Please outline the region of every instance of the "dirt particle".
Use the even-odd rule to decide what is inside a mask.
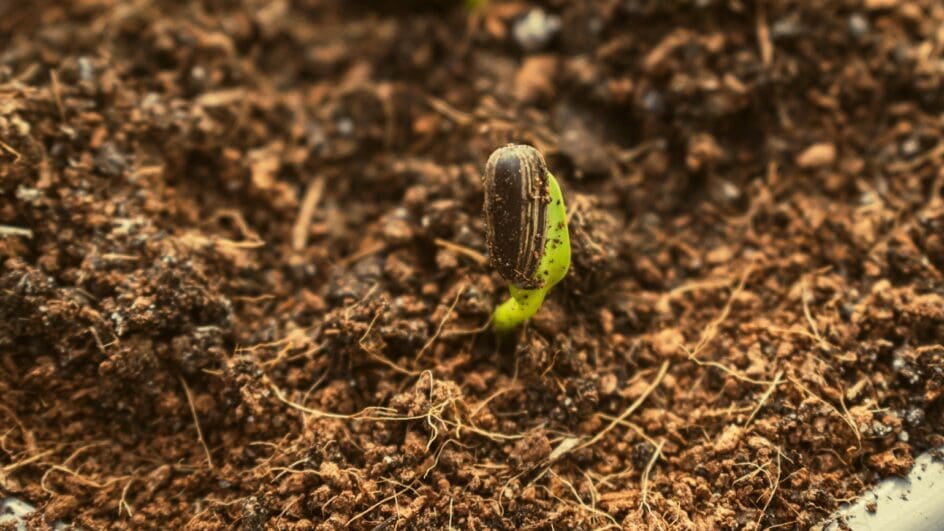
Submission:
[[[672,328],[668,328],[663,330],[653,337],[652,342],[653,348],[656,354],[663,358],[673,358],[685,355],[682,348],[685,343],[684,338],[679,330]]]
[[[540,8],[530,9],[526,15],[514,23],[512,33],[515,39],[524,50],[531,52],[544,48],[559,30],[561,25],[560,17],[554,15],[550,15]]]
[[[725,454],[734,450],[738,445],[743,435],[744,431],[743,427],[736,425],[728,425],[721,434],[715,441],[713,450],[717,454]]]
[[[61,521],[73,515],[78,507],[79,502],[76,496],[66,494],[64,495],[55,495],[52,499],[43,509],[43,513],[47,521],[52,522]]]
[[[555,96],[555,77],[557,69],[557,61],[556,57],[548,55],[527,56],[514,77],[515,97],[520,101],[526,103],[538,103],[548,101]]]
[[[808,147],[796,157],[796,164],[803,168],[818,168],[832,165],[836,159],[836,148],[834,144],[830,143],[818,143]]]

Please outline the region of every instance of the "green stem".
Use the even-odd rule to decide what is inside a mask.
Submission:
[[[520,289],[513,285],[508,287],[512,296],[496,308],[493,317],[493,325],[496,331],[503,334],[513,330],[526,321],[537,312],[549,290],[545,287],[534,289]]]

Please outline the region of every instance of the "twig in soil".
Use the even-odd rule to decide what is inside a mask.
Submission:
[[[469,329],[465,328],[461,329],[453,329],[443,332],[440,337],[445,338],[455,337],[469,335],[475,335],[483,332],[489,329],[493,319],[490,316],[489,319],[482,325],[478,327]]]
[[[582,509],[592,514],[591,521],[596,522],[596,517],[600,516],[610,521],[611,524],[599,529],[607,529],[614,526],[618,529],[621,528],[613,516],[590,505],[587,505],[581,497],[572,483],[562,476],[550,470],[551,474],[567,486],[571,493],[577,501],[577,505]],[[568,503],[556,496],[548,489],[544,487],[550,495],[561,502]]]
[[[377,86],[376,94],[381,102],[384,118],[384,129],[383,148],[386,150],[390,149],[393,144],[396,131],[396,115],[393,103],[393,87],[388,83],[382,83]]]
[[[131,254],[109,253],[105,253],[99,257],[106,262],[133,262],[141,257]]]
[[[333,264],[333,268],[340,268],[352,263],[359,261],[361,259],[383,250],[386,248],[386,244],[382,243],[378,243],[356,252],[353,254],[343,258]]]
[[[318,177],[310,183],[307,188],[301,204],[297,218],[292,230],[292,247],[295,252],[300,252],[304,250],[306,246],[312,219],[323,194],[325,182],[324,177]]]
[[[714,279],[691,281],[676,287],[660,296],[659,305],[663,305],[672,298],[689,292],[722,288],[728,286],[731,280],[730,278],[723,278],[721,279]]]
[[[106,354],[106,345],[102,341],[95,327],[91,325],[88,330],[92,336],[95,343],[101,353]]]
[[[496,512],[503,517],[504,513],[503,499],[506,495],[506,491],[511,482],[524,475],[529,470],[522,470],[522,471],[508,478],[500,488],[496,491],[495,495],[497,499],[492,500],[497,506]],[[476,463],[472,466],[479,466],[485,468],[485,466]],[[506,497],[511,498],[510,494]]]
[[[231,220],[239,230],[244,241],[264,242],[258,233],[250,228],[241,211],[234,209],[220,209],[213,214],[212,219],[215,221],[224,218]]]
[[[400,495],[406,492],[410,488],[405,488],[397,492],[392,495],[382,499],[362,512],[357,514],[345,523],[345,528],[349,528],[352,523],[357,520],[368,514],[378,507],[385,503],[389,501],[394,500]],[[399,509],[398,512],[399,515]]]
[[[467,257],[471,259],[479,265],[482,266],[486,265],[488,261],[487,257],[480,253],[468,247],[460,245],[450,241],[439,238],[435,238],[434,241],[435,245],[449,250]]]
[[[240,353],[244,352],[253,353],[258,349],[276,347],[280,347],[288,344],[287,349],[290,350],[297,348],[298,346],[307,342],[308,338],[306,334],[310,329],[302,328],[294,328],[287,334],[283,338],[267,342],[259,343],[245,347],[237,347],[236,352]]]
[[[59,115],[60,121],[65,122],[65,113],[61,95],[61,88],[58,79],[57,73],[55,69],[51,69],[50,72],[51,90],[57,110]]]
[[[640,397],[635,401],[620,415],[588,441],[576,447],[576,450],[584,449],[596,443],[621,422],[630,416],[646,399],[649,395],[661,382],[667,372],[669,365],[669,361],[665,360],[661,366],[656,376]]]
[[[709,323],[703,331],[698,342],[692,350],[680,342],[678,345],[688,356],[689,360],[700,366],[707,366],[717,368],[739,380],[758,385],[769,385],[772,381],[758,380],[745,375],[720,363],[713,361],[703,361],[698,358],[698,354],[711,343],[718,334],[720,326],[730,314],[734,301],[743,289],[754,268],[752,263],[747,269],[726,303],[719,316]]]
[[[9,427],[0,437],[0,449],[5,453],[10,456],[16,455],[16,451],[11,449],[7,445],[7,437],[17,429],[16,427]]]
[[[597,503],[600,496],[598,491],[594,484],[592,479],[586,470],[584,470],[583,475],[586,481],[588,486],[588,490],[590,494],[590,504],[591,508],[596,509]]]
[[[81,474],[69,467],[69,463],[80,455],[84,451],[94,448],[108,445],[109,441],[98,441],[82,445],[74,451],[60,464],[52,464],[41,477],[40,486],[44,492],[54,495],[57,494],[46,486],[46,481],[50,474],[55,471],[66,473],[71,476],[78,482],[84,486],[97,489],[103,489],[116,482],[125,479],[131,476],[123,476],[110,478],[104,482],[97,481]]]
[[[400,366],[385,356],[375,351],[364,343],[376,322],[383,313],[383,307],[376,312],[376,313],[366,330],[358,342],[358,345],[370,356],[377,361],[386,365],[396,371],[406,375],[415,376],[421,374],[421,371],[410,370]]]
[[[266,301],[276,299],[275,295],[269,294],[260,294],[262,295],[250,296],[232,296],[231,299],[249,304],[257,304]]]
[[[640,509],[644,509],[648,513],[652,512],[647,500],[650,480],[650,475],[655,463],[661,455],[662,448],[664,444],[664,441],[660,441],[648,462],[642,474],[641,479]]]
[[[212,459],[211,453],[205,441],[196,410],[193,401],[191,392],[184,379],[180,376],[177,377],[184,389],[188,402],[189,407],[194,421],[199,441],[206,455],[209,468],[215,472],[217,471]]]
[[[29,457],[20,461],[14,462],[6,466],[0,470],[4,475],[17,469],[31,464],[55,452],[54,448],[39,453]]]
[[[34,234],[32,230],[23,228],[5,225],[0,225],[0,236],[20,236],[25,237],[28,239],[32,239]]]
[[[846,392],[840,390],[839,395],[839,400],[846,419],[854,424],[854,420],[852,417],[850,412],[845,403],[845,398]],[[856,432],[859,447],[861,450],[861,435],[857,429]]]
[[[300,459],[284,467],[278,466],[270,467],[268,472],[278,472],[273,479],[273,481],[277,481],[287,474],[305,474],[307,473],[322,477],[319,471],[311,469],[295,469],[294,467],[301,464],[305,464],[309,462],[308,457]]]
[[[654,149],[664,149],[667,141],[660,139],[651,141],[643,142],[629,149],[617,149],[616,157],[620,162],[625,164],[632,162]]]
[[[304,338],[302,344],[307,340],[306,331],[302,329],[297,329],[292,332],[282,342],[288,342],[276,355],[273,359],[261,363],[261,367],[268,368],[283,362],[288,363],[303,358],[309,357],[319,352],[325,347],[325,343],[314,345],[310,345],[302,351],[292,355],[287,354],[299,346],[301,346],[292,342],[291,336],[299,334]],[[242,350],[251,352],[263,345],[256,345]]]
[[[379,283],[375,282],[371,286],[363,296],[359,300],[348,306],[344,310],[344,320],[350,320],[354,309],[361,305],[370,299],[376,292],[379,288]]]
[[[508,386],[497,390],[487,397],[480,401],[470,413],[469,418],[473,420],[486,405],[499,396],[506,393],[521,390],[522,388],[514,379]]]
[[[538,485],[538,487],[544,490],[551,497],[563,504],[577,507],[593,515],[591,519],[595,521],[597,516],[607,519],[610,523],[602,527],[598,527],[594,529],[609,529],[613,527],[620,530],[620,525],[612,515],[599,509],[590,506],[580,498],[580,496],[572,483],[562,476],[552,470],[551,473],[564,484],[577,499],[577,503],[565,500],[555,494],[548,488],[543,485]]]
[[[453,518],[453,508],[454,498],[450,496],[449,511],[449,515],[447,531],[453,531],[453,524],[452,526]]]
[[[41,488],[47,493],[53,495],[58,494],[45,486],[46,479],[51,472],[56,471],[62,472],[71,476],[79,483],[84,486],[100,490],[129,477],[130,476],[123,476],[110,478],[102,482],[100,482],[85,476],[67,467],[60,465],[52,465],[44,474],[41,480]]]
[[[773,45],[770,36],[769,27],[766,20],[766,0],[757,0],[756,7],[756,25],[757,37],[763,64],[768,67],[772,64],[773,54]]]
[[[287,503],[283,509],[280,513],[276,521],[276,528],[281,530],[281,523],[283,518],[286,513],[301,501],[302,497],[301,495],[292,497],[290,503]]]
[[[619,478],[629,474],[627,469],[622,472],[616,473],[605,476],[601,476],[591,471],[587,471],[586,473],[588,477],[592,477],[596,482],[605,486],[611,489],[618,489],[610,480]],[[609,494],[613,493],[606,493]]]
[[[121,496],[119,500],[118,507],[118,517],[121,518],[122,508],[126,511],[129,517],[133,517],[133,511],[131,507],[127,502],[127,495],[130,488],[136,477],[132,476],[128,481],[122,490]]]
[[[918,155],[909,160],[902,161],[898,161],[891,163],[887,166],[888,173],[902,173],[912,171],[929,162],[932,162],[944,156],[944,143],[939,143],[932,148]]]
[[[703,413],[698,414],[697,419],[712,418],[720,416],[729,416],[750,411],[753,411],[754,408],[748,406],[742,407],[734,407],[734,404],[730,404],[728,407],[721,409],[708,410]]]
[[[445,448],[449,443],[453,443],[464,448],[470,448],[469,446],[461,443],[455,439],[448,438],[439,448],[436,454],[434,461],[423,473],[422,478],[425,479],[431,471],[435,469],[436,466],[438,466],[441,456]]]
[[[224,238],[213,238],[210,240],[214,246],[225,248],[229,248],[241,250],[249,250],[256,249],[266,246],[265,242],[260,240],[250,241],[237,241]]]
[[[249,497],[245,496],[227,501],[222,501],[212,498],[207,497],[205,500],[207,502],[208,506],[194,514],[184,527],[186,529],[190,529],[193,522],[201,515],[212,510],[216,507],[228,507],[246,501]],[[234,525],[239,520],[237,520],[231,524]],[[196,508],[200,508],[198,504]]]
[[[809,331],[805,330],[775,326],[763,326],[762,329],[768,333],[780,335],[793,335],[807,338],[814,341],[820,341],[817,337]]]
[[[757,463],[751,462],[740,462],[735,465],[744,466],[749,465],[753,467],[752,471],[735,479],[732,484],[733,485],[751,478],[761,473],[765,476],[770,487],[770,493],[765,504],[761,510],[760,515],[755,526],[756,529],[761,529],[761,523],[771,502],[776,495],[781,480],[782,470],[782,462],[781,464],[782,450],[778,447],[773,447],[777,452],[777,475],[776,479],[771,476],[767,469],[768,463],[762,466]]]
[[[756,415],[760,410],[779,384],[781,383],[784,372],[782,369],[775,376],[773,381],[761,397],[757,405],[745,423],[744,428],[748,427]]]
[[[419,491],[412,486],[412,485],[416,483],[414,480],[411,484],[405,484],[392,478],[384,477],[380,477],[379,479],[384,482],[389,483],[396,486],[401,487],[412,492],[414,495],[419,496],[421,495]]]
[[[237,241],[220,237],[209,237],[191,232],[188,232],[175,239],[184,246],[190,249],[199,249],[209,247],[213,247],[218,249],[222,252],[237,250],[239,251],[257,249],[266,245],[264,241],[259,240],[241,241]]]
[[[396,422],[418,420],[424,420],[429,417],[429,413],[414,415],[397,415],[394,409],[383,407],[368,407],[354,414],[340,414],[307,407],[287,399],[273,383],[270,387],[280,401],[292,408],[307,414],[322,417],[356,421],[367,421],[384,422],[389,421]],[[468,427],[473,433],[497,435],[474,427]],[[441,408],[451,400],[447,400],[442,403],[432,405],[431,409]],[[440,418],[445,424],[454,426],[458,423]],[[510,439],[522,438],[520,436],[504,436]]]
[[[418,362],[440,335],[446,322],[454,310],[460,298],[464,292],[467,286],[464,285],[459,288],[455,297],[452,303],[449,307],[446,313],[440,322],[435,333],[423,346],[414,358],[414,362]]]
[[[247,444],[247,446],[252,447],[258,446],[272,449],[272,454],[268,457],[256,462],[257,464],[249,470],[250,473],[254,473],[262,467],[269,466],[271,462],[280,457],[284,456],[286,454],[280,453],[283,449],[281,445],[266,441],[252,441]],[[288,436],[281,438],[283,443]]]
[[[771,492],[763,508],[757,521],[756,528],[761,529],[761,523],[778,489],[782,472],[781,459],[782,454],[780,448],[777,448],[777,476],[776,480],[771,482],[772,487]]]
[[[14,156],[14,164],[18,162],[22,159],[22,155],[16,150],[1,140],[0,141],[0,148],[2,148]]]
[[[650,444],[656,446],[656,441],[650,436],[638,425],[629,421],[617,417],[602,413],[597,413],[597,416],[605,420],[615,421],[620,425],[631,429]]]
[[[132,254],[106,253],[98,257],[107,262],[133,262],[137,261],[139,257]]]
[[[768,483],[772,482],[769,474],[766,469],[766,465],[762,466],[756,462],[738,462],[734,464],[737,466],[748,466],[753,467],[753,470],[733,480],[732,485],[735,485],[743,481],[749,480],[758,474],[763,474],[767,477]]]
[[[427,101],[431,108],[458,124],[463,125],[467,124],[473,121],[473,117],[471,114],[460,111],[456,109],[444,100],[432,96],[428,96]]]
[[[734,301],[743,290],[748,280],[754,269],[753,265],[748,267],[728,299],[719,316],[709,323],[703,331],[698,342],[693,349],[689,352],[690,357],[695,357],[717,336],[720,325],[726,320],[730,313],[733,306]]]
[[[838,410],[835,406],[821,397],[814,393],[795,378],[791,377],[787,379],[799,389],[807,395],[815,398],[824,404],[829,408],[847,424],[856,436],[859,448],[862,446],[862,438],[859,430],[848,411],[844,414]],[[842,405],[844,409],[846,409],[843,401]],[[841,398],[843,393],[839,392]]]
[[[451,404],[455,410],[456,397],[451,397],[430,406],[426,413],[415,415],[400,415],[390,408],[380,407],[368,407],[352,415],[339,414],[310,408],[287,399],[280,389],[273,384],[269,384],[277,399],[292,408],[307,414],[323,417],[355,421],[398,422],[417,420],[425,420],[430,423],[434,419],[440,422],[445,426],[456,429],[457,434],[464,430],[486,437],[494,441],[505,441],[522,439],[524,434],[506,434],[485,430],[471,424],[466,425],[459,421],[447,419],[441,416],[442,412]],[[439,429],[431,425],[434,429],[434,438]],[[432,380],[431,372],[427,370],[422,373],[429,373]]]
[[[354,415],[341,414],[324,411],[307,407],[289,400],[285,396],[279,388],[273,384],[270,384],[270,386],[278,400],[279,400],[288,406],[304,413],[318,417],[322,417],[340,419],[350,419],[354,418]]]
[[[427,443],[426,448],[426,452],[429,452],[431,446],[438,436],[439,430],[437,426],[433,422],[433,413],[434,407],[430,407],[427,411],[426,420],[427,424],[432,432],[432,434]],[[422,372],[429,375],[429,392],[428,399],[431,404],[433,403],[434,383],[434,378],[431,371],[427,370]],[[442,419],[437,416],[436,418]]]
[[[816,321],[813,317],[809,305],[805,280],[801,286],[801,297],[804,315],[812,331],[813,335],[817,341],[820,347],[825,349],[829,347],[829,343],[824,340],[818,329]]]
[[[5,405],[0,404],[0,410],[6,413],[14,422],[17,426],[26,445],[28,452],[33,453],[36,449],[36,445],[35,438],[31,431],[28,430],[15,413],[14,411]],[[8,469],[4,468],[5,472]]]

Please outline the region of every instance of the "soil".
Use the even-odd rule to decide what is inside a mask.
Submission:
[[[944,444],[944,118],[944,4],[936,0],[684,0],[459,2],[46,0],[0,4],[0,492],[37,505],[29,525],[45,529],[59,520],[92,529],[352,529],[512,528],[807,529],[884,477],[907,473],[915,455]],[[506,294],[505,282],[485,262],[481,172],[490,151],[510,141],[533,144],[544,152],[568,199],[574,265],[530,325],[501,345],[483,325]]]

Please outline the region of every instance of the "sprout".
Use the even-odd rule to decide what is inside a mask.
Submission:
[[[485,215],[490,262],[509,283],[511,298],[497,307],[493,315],[493,324],[497,332],[505,333],[514,329],[536,313],[550,289],[566,275],[570,265],[570,244],[565,206],[559,185],[554,177],[548,170],[543,156],[534,147],[523,145],[509,145],[494,151],[487,162],[484,180],[485,196]]]

